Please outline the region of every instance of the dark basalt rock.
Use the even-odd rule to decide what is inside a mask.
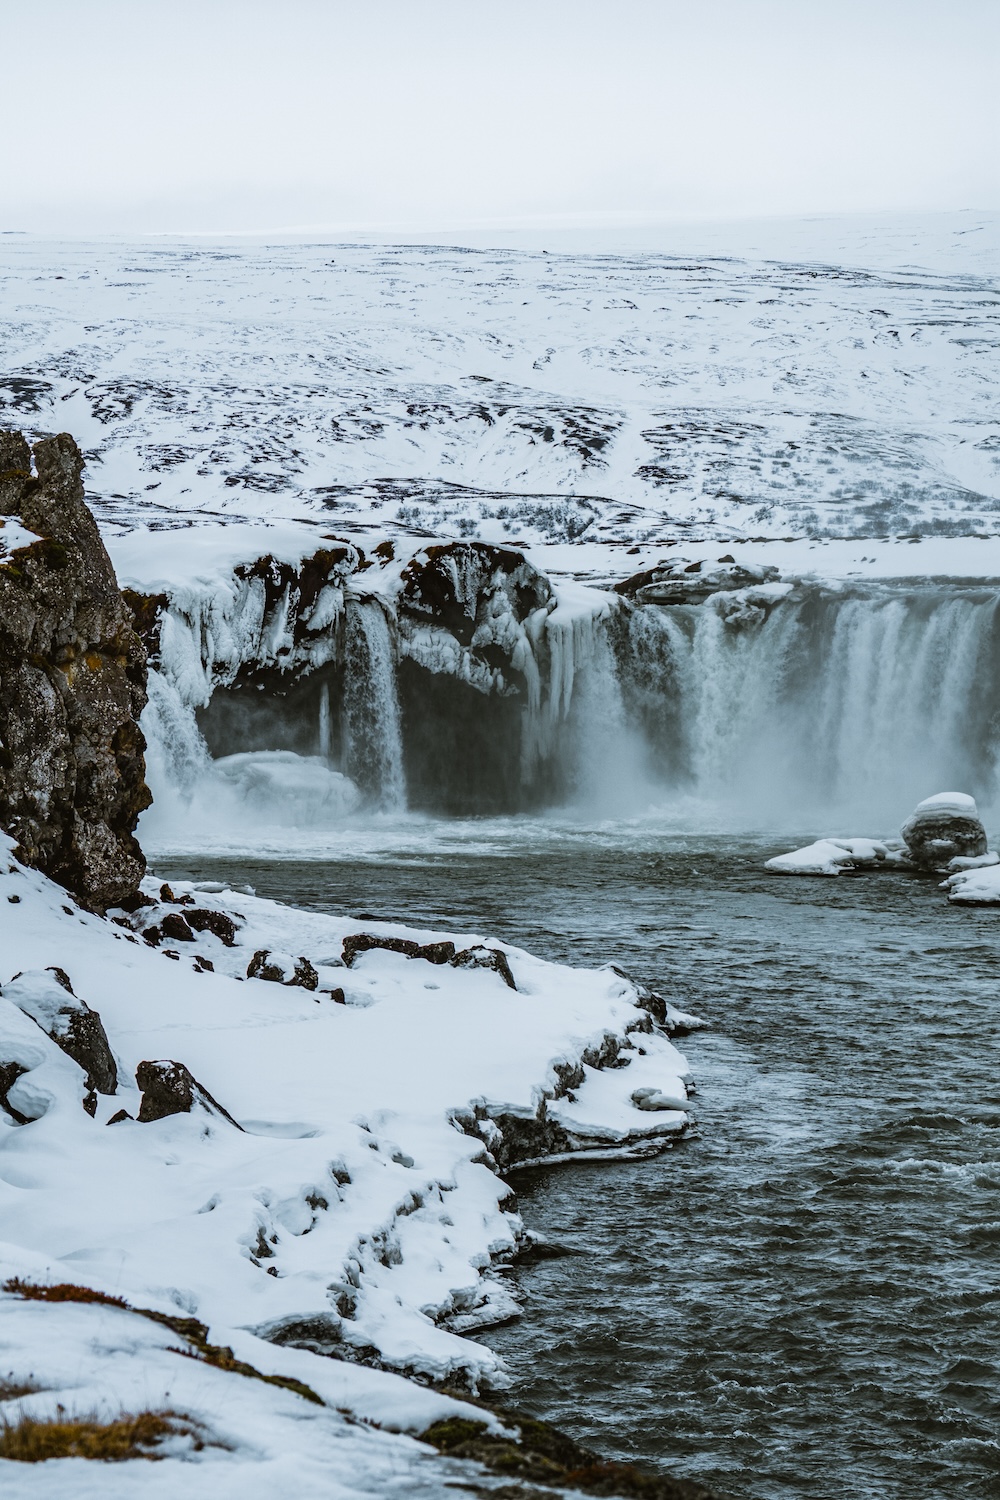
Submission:
[[[548,581],[520,552],[478,541],[458,542],[429,547],[415,556],[403,570],[399,609],[419,618],[429,620],[450,631],[464,646],[471,644],[477,625],[483,624],[497,594],[505,594],[511,611],[518,622],[549,602],[553,594]],[[506,660],[501,651],[498,665]]]
[[[939,794],[920,803],[900,830],[910,856],[917,865],[931,869],[944,868],[952,858],[978,857],[988,852],[987,836],[973,799],[963,794]]]
[[[235,921],[225,913],[216,910],[204,908],[194,908],[186,911],[184,917],[191,928],[198,932],[208,931],[214,934],[225,946],[234,947],[237,928]]]
[[[0,516],[16,517],[40,539],[14,551],[0,566],[0,825],[17,840],[17,856],[71,890],[86,907],[99,911],[133,897],[146,865],[133,831],[139,815],[151,800],[144,778],[144,742],[136,721],[146,701],[146,655],[120,593],[111,562],[83,496],[82,457],[73,439],[66,433],[29,446],[21,434],[0,431]]]
[[[0,1105],[14,1120],[17,1125],[24,1125],[29,1123],[29,1119],[8,1102],[8,1095],[10,1090],[19,1078],[30,1070],[15,1061],[6,1061],[0,1060]]]
[[[497,1490],[484,1488],[480,1493],[503,1495],[506,1500],[535,1500],[541,1493],[523,1482],[604,1497],[619,1497],[623,1500],[718,1500],[717,1494],[698,1482],[645,1472],[632,1465],[607,1461],[555,1428],[527,1415],[494,1404],[493,1408],[507,1432],[492,1432],[485,1422],[474,1417],[450,1417],[436,1422],[419,1436],[447,1457],[474,1461],[513,1482]]]
[[[75,995],[68,977],[63,970],[53,967],[46,970],[20,973],[4,986],[3,995],[32,1019],[59,1048],[82,1068],[87,1077],[87,1089],[106,1095],[114,1095],[118,1084],[117,1068],[100,1014]]]
[[[149,1123],[178,1113],[189,1113],[200,1108],[220,1117],[238,1129],[242,1129],[228,1112],[198,1083],[185,1065],[171,1060],[141,1061],[136,1072],[136,1082],[143,1094],[137,1120],[141,1123]]]
[[[714,562],[698,562],[686,564],[682,558],[663,561],[651,568],[642,571],[615,585],[615,591],[639,604],[697,604],[714,594],[738,590],[778,580],[780,571],[772,565],[744,566],[737,564],[728,554]]]
[[[515,990],[517,987],[507,957],[502,951],[481,946],[459,951],[450,961],[453,967],[467,969],[487,969],[498,973],[508,987]]]
[[[409,958],[420,958],[437,965],[447,964],[453,967],[467,969],[486,969],[498,973],[510,988],[517,989],[508,961],[504,952],[481,945],[456,952],[454,943],[448,940],[422,945],[413,940],[388,937],[364,933],[348,935],[343,941],[342,955],[345,966],[352,967],[357,957],[364,952],[381,949],[401,954]]]
[[[194,941],[194,934],[185,916],[178,912],[170,912],[165,915],[160,924],[160,929],[163,937],[176,941]]]
[[[348,967],[352,967],[359,954],[376,949],[382,949],[412,957],[419,957],[421,945],[412,940],[385,937],[369,934],[353,934],[346,937],[343,942],[342,953],[343,962]]]
[[[247,970],[247,977],[278,983],[288,987],[301,987],[309,991],[314,991],[318,988],[319,980],[318,972],[309,960],[303,956],[296,957],[293,961],[293,969],[290,975],[283,963],[272,960],[271,950],[264,949],[255,951]]]

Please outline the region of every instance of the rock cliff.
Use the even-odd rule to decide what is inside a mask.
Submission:
[[[84,499],[81,453],[68,433],[39,441],[32,450],[19,432],[0,432],[0,825],[18,841],[18,856],[70,889],[84,905],[99,911],[134,894],[146,866],[134,833],[138,816],[151,800],[144,778],[144,742],[136,721],[146,701],[146,655],[121,596],[110,559]]]

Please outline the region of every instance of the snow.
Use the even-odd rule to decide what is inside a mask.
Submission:
[[[544,1100],[584,1148],[650,1149],[684,1127],[686,1112],[639,1110],[630,1100],[636,1087],[661,1090],[668,1101],[686,1099],[684,1059],[662,1034],[634,1029],[649,1024],[632,983],[613,970],[568,970],[481,935],[455,935],[456,944],[501,947],[518,989],[490,970],[457,968],[374,948],[344,968],[340,948],[356,921],[288,908],[225,888],[178,885],[168,895],[117,923],[76,909],[63,891],[14,860],[4,835],[0,880],[0,1054],[24,1068],[8,1098],[29,1125],[0,1114],[0,1215],[4,1274],[93,1286],[144,1307],[196,1316],[210,1326],[210,1336],[262,1371],[294,1374],[322,1395],[324,1407],[169,1353],[176,1338],[126,1312],[0,1299],[2,1366],[44,1387],[27,1401],[36,1412],[170,1406],[197,1420],[223,1446],[175,1453],[149,1470],[169,1494],[168,1471],[194,1493],[317,1494],[321,1470],[332,1494],[434,1493],[425,1449],[346,1425],[348,1418],[417,1432],[451,1405],[391,1373],[277,1343],[304,1322],[334,1354],[377,1350],[381,1363],[433,1379],[504,1380],[498,1359],[463,1333],[518,1312],[495,1265],[514,1254],[522,1228],[485,1153],[497,1132],[488,1115],[534,1116]],[[94,1119],[83,1110],[84,1075],[28,1015],[37,984],[9,984],[18,970],[35,976],[52,964],[67,971],[77,997],[99,1011],[119,1067],[118,1094],[99,1098]],[[237,1123],[203,1110],[139,1124],[135,1070],[143,1059],[182,1062]],[[208,930],[151,948],[132,931],[203,907],[230,915],[239,929],[232,947]],[[313,961],[320,990],[243,978],[255,950]],[[604,1071],[585,1065],[583,1084],[558,1100],[558,1067],[597,1053],[613,1037],[629,1065]],[[89,1493],[74,1464],[47,1465],[37,1493],[64,1497]],[[427,943],[447,936],[374,923],[363,930]]]
[[[819,840],[810,845],[767,860],[764,867],[783,874],[836,876],[846,871],[876,868],[897,862],[900,854],[881,841],[861,837],[840,839],[830,838]]]
[[[41,539],[14,517],[0,517],[0,566],[5,566],[10,562],[12,554],[19,549],[28,546]]]
[[[950,814],[960,817],[978,820],[979,815],[975,798],[968,794],[955,792],[942,792],[931,796],[918,803],[911,815],[911,819],[916,819],[925,814]]]
[[[965,861],[953,860],[948,868],[955,870],[942,883],[942,888],[948,891],[950,901],[957,904],[978,905],[1000,904],[1000,857],[987,855],[976,861]]]
[[[35,431],[72,430],[86,447],[91,500],[107,529],[202,527],[205,523],[307,520],[367,537],[464,535],[564,548],[594,542],[615,550],[687,538],[875,537],[916,532],[935,538],[994,532],[1000,473],[996,440],[996,215],[957,216],[662,229],[614,254],[582,244],[548,255],[541,248],[191,240],[52,244],[21,236],[4,243],[3,420]]]

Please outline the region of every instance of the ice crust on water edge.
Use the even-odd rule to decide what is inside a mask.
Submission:
[[[143,1405],[181,1409],[226,1447],[167,1457],[161,1469],[185,1463],[184,1488],[206,1497],[222,1471],[253,1497],[273,1493],[273,1475],[297,1494],[364,1493],[435,1493],[422,1448],[403,1439],[361,1437],[339,1413],[410,1433],[461,1407],[395,1374],[288,1346],[300,1326],[303,1341],[433,1379],[504,1380],[497,1358],[463,1333],[518,1312],[507,1286],[490,1268],[514,1253],[522,1228],[484,1154],[498,1137],[489,1115],[533,1121],[548,1094],[554,1123],[583,1148],[621,1149],[670,1139],[686,1124],[686,1060],[650,1023],[634,986],[613,970],[570,970],[501,944],[519,988],[486,969],[453,968],[375,948],[344,967],[340,947],[356,921],[299,911],[223,888],[176,886],[165,903],[153,879],[145,887],[153,903],[120,924],[68,907],[65,892],[16,862],[7,836],[1,838],[0,1055],[20,1067],[0,1117],[0,1276],[89,1285],[145,1307],[201,1318],[212,1337],[261,1370],[306,1381],[326,1407],[178,1358],[168,1337],[112,1309],[32,1304],[0,1295],[4,1363],[42,1385],[25,1410],[131,1408],[141,1387]],[[119,1067],[117,1093],[99,1097],[94,1118],[84,1110],[85,1074],[17,1003],[13,973],[39,974],[53,963],[66,971],[78,996],[98,1007]],[[197,1110],[139,1124],[135,1071],[141,1060],[181,1062],[233,1119]],[[241,977],[258,950],[313,960],[318,989]],[[371,923],[364,930],[427,944],[448,935]],[[580,1060],[607,1048],[610,1037],[628,1065],[603,1071]],[[199,915],[206,910],[231,918],[238,929],[231,947]],[[150,947],[131,930],[163,925],[161,947]],[[570,1097],[558,1097],[565,1068],[581,1070]],[[453,943],[467,949],[483,939],[456,934]],[[79,1494],[52,1481],[45,1494]]]

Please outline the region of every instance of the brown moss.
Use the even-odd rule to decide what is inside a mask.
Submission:
[[[123,1298],[107,1294],[88,1287],[67,1283],[44,1285],[28,1282],[16,1277],[8,1280],[3,1284],[3,1291],[26,1300],[58,1302],[96,1303],[130,1310],[129,1305]]]
[[[82,1286],[67,1283],[45,1286],[13,1278],[2,1285],[4,1291],[27,1300],[107,1305],[146,1318],[168,1328],[186,1341],[191,1347],[187,1349],[175,1348],[172,1352],[200,1361],[216,1368],[288,1390],[315,1404],[324,1405],[322,1398],[306,1384],[292,1377],[264,1374],[248,1363],[237,1358],[229,1346],[218,1346],[209,1342],[207,1326],[195,1318],[171,1315],[154,1310],[133,1307],[125,1300]]]
[[[156,1447],[164,1438],[180,1434],[191,1437],[197,1450],[204,1447],[204,1440],[188,1419],[170,1411],[161,1412],[145,1411],[134,1415],[124,1414],[108,1423],[94,1416],[71,1417],[61,1414],[51,1419],[37,1419],[24,1414],[17,1422],[0,1424],[0,1459],[31,1463],[70,1457],[116,1462],[137,1458],[158,1459]]]
[[[15,1400],[26,1395],[36,1393],[43,1388],[30,1377],[26,1379],[16,1379],[12,1371],[5,1377],[0,1377],[0,1402]]]

